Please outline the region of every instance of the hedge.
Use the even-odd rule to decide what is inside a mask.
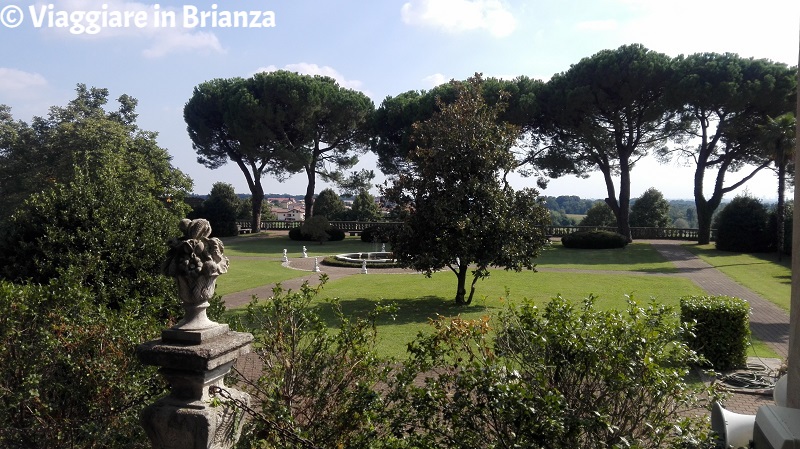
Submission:
[[[626,238],[619,233],[602,230],[589,230],[585,231],[579,231],[563,236],[561,241],[563,246],[568,248],[585,249],[598,249],[621,248],[625,247],[628,243]]]
[[[750,338],[749,318],[750,308],[748,302],[739,298],[719,295],[721,296],[688,296],[681,298],[681,322],[694,323],[694,331],[687,335],[687,343],[689,347],[703,355],[713,368],[720,371],[728,370],[746,366],[747,354],[747,348]]]

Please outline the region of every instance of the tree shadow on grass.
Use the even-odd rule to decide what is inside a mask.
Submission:
[[[349,299],[343,299],[337,300],[345,316],[365,317],[379,305],[394,305],[397,309],[393,313],[385,312],[378,315],[376,325],[424,324],[438,315],[449,317],[484,312],[488,312],[491,308],[481,305],[457,306],[452,298],[447,299],[439,296],[427,296],[419,298],[385,299],[379,301],[365,298]],[[316,311],[330,327],[338,325],[334,304],[327,301],[313,306]]]

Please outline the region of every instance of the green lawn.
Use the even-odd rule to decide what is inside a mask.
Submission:
[[[225,255],[230,256],[270,257],[282,259],[283,249],[287,249],[287,254],[290,258],[302,256],[302,247],[306,246],[308,255],[312,257],[326,255],[356,252],[380,251],[380,245],[362,242],[358,236],[347,236],[343,241],[327,242],[321,244],[314,242],[302,242],[290,240],[285,234],[269,233],[260,233],[222,239],[225,247]]]
[[[595,270],[631,271],[644,272],[673,273],[678,272],[672,263],[665,260],[650,244],[642,243],[633,243],[624,248],[618,249],[588,250],[572,249],[566,248],[559,243],[555,243],[545,250],[537,260],[537,267],[544,267]]]
[[[684,247],[696,254],[702,259],[744,286],[752,290],[782,308],[788,312],[790,307],[791,283],[791,256],[784,256],[782,261],[778,263],[776,254],[772,253],[743,254],[720,251],[716,250],[713,244],[705,245],[688,244]]]
[[[578,273],[530,272],[515,273],[495,270],[489,278],[478,282],[474,302],[469,308],[454,306],[455,276],[448,272],[435,273],[430,279],[420,275],[379,274],[357,275],[330,282],[320,294],[320,309],[326,318],[331,319],[330,306],[325,305],[324,298],[338,298],[346,314],[362,314],[371,309],[378,303],[393,303],[399,308],[395,317],[385,317],[380,321],[381,353],[399,356],[404,353],[409,340],[419,332],[425,332],[429,329],[428,320],[438,315],[471,319],[495,315],[506,305],[505,292],[508,287],[510,302],[520,302],[524,297],[542,304],[558,294],[578,304],[591,293],[598,297],[595,303],[599,309],[624,309],[627,305],[626,295],[631,294],[636,301],[643,305],[653,297],[660,303],[672,306],[677,310],[680,296],[703,293],[694,283],[683,278],[660,276],[589,274]]]
[[[356,275],[328,282],[318,299],[317,306],[325,318],[332,321],[333,315],[325,298],[339,298],[346,313],[364,313],[379,303],[394,303],[399,309],[394,317],[383,317],[380,323],[381,353],[399,356],[405,353],[406,345],[417,333],[428,331],[428,319],[438,315],[468,318],[492,317],[505,306],[507,290],[509,302],[518,302],[526,298],[542,303],[559,294],[577,303],[590,294],[597,296],[596,305],[599,309],[625,308],[628,294],[642,305],[652,299],[678,309],[679,297],[703,293],[692,281],[680,277],[657,275],[673,273],[677,270],[648,244],[634,243],[624,249],[604,250],[570,250],[557,243],[544,251],[536,266],[544,271],[518,273],[495,269],[489,278],[478,282],[474,301],[470,307],[456,307],[453,303],[456,277],[448,270],[434,274],[430,279],[418,274],[382,274]],[[294,242],[284,235],[268,235],[262,234],[224,239],[226,255],[231,258],[231,271],[218,279],[218,292],[223,295],[304,276],[307,272],[281,267],[282,249],[287,248],[289,257],[301,257],[303,242]],[[687,245],[688,248],[739,281],[773,301],[785,294],[785,306],[788,310],[789,273],[788,262],[778,265],[768,257],[722,253],[712,248]],[[364,243],[357,237],[347,237],[343,242],[305,243],[310,257],[340,253],[379,250],[377,245]],[[547,272],[547,268],[619,271],[619,274]],[[775,353],[756,340],[755,353],[763,357],[775,357]]]
[[[260,286],[273,284],[309,274],[305,272],[283,267],[280,258],[249,258],[235,257],[230,260],[229,272],[217,279],[216,292],[223,296],[227,294],[255,288]]]
[[[285,234],[276,234],[260,233],[222,239],[225,247],[225,255],[230,258],[230,268],[228,273],[217,279],[217,293],[224,295],[301,277],[309,273],[288,268],[282,266],[283,249],[287,249],[287,257],[297,258],[302,256],[302,246],[306,246],[308,255],[312,257],[344,253],[373,251],[382,249],[374,244],[361,242],[360,237],[346,237],[343,241],[320,244],[312,242],[299,242],[290,240]]]

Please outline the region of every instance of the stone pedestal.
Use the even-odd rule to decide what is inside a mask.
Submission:
[[[162,274],[175,278],[185,313],[184,318],[173,327],[162,331],[162,338],[139,345],[136,351],[138,357],[144,364],[158,366],[171,388],[170,394],[145,409],[142,414],[142,423],[154,449],[228,449],[234,447],[240,435],[245,411],[237,405],[249,406],[250,397],[245,393],[225,388],[223,381],[238,357],[249,352],[253,336],[247,333],[231,332],[228,325],[217,323],[209,319],[206,312],[215,289],[216,278],[228,271],[229,259],[223,255],[224,246],[221,240],[211,237],[210,223],[204,219],[191,220],[185,219],[178,225],[184,236],[170,240],[166,259],[162,266]],[[227,399],[212,398],[208,390],[213,387],[218,387],[227,391]]]
[[[137,348],[137,355],[143,363],[160,367],[160,372],[170,384],[171,390],[170,394],[146,408],[142,414],[142,422],[154,449],[226,449],[234,447],[239,438],[244,418],[244,411],[227,400],[213,401],[208,389],[215,386],[226,389],[233,399],[249,405],[249,396],[245,393],[224,386],[223,380],[237,358],[249,352],[253,338],[251,334],[228,331],[227,325],[220,325],[224,333],[193,344],[179,338],[171,340],[168,332],[160,339],[141,344]]]

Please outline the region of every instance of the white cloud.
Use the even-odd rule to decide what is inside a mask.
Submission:
[[[0,67],[0,92],[7,93],[17,93],[31,89],[40,89],[47,86],[47,80],[41,75],[37,73],[33,73],[22,71],[17,69]]]
[[[423,78],[422,81],[426,88],[432,88],[442,84],[447,83],[450,79],[444,75],[440,73],[436,73]]]
[[[509,35],[516,29],[517,21],[513,15],[500,0],[410,0],[403,5],[401,9],[402,19],[406,24],[428,26],[439,28],[451,33],[478,30],[486,30],[495,37],[504,37]]]
[[[339,72],[335,69],[329,66],[320,66],[316,64],[301,62],[303,63],[288,64],[281,68],[271,65],[257,69],[254,73],[265,72],[271,72],[279,70],[285,70],[307,75],[314,75],[327,76],[335,80],[340,86],[351,89],[361,91],[368,95],[362,88],[363,84],[360,80],[348,80]]]
[[[793,65],[797,64],[797,18],[800,14],[800,3],[796,0],[765,0],[758,2],[743,0],[709,0],[705,1],[687,0],[673,0],[669,2],[659,2],[647,0],[618,0],[621,8],[625,8],[632,14],[629,23],[621,22],[619,29],[628,42],[639,42],[652,50],[666,53],[672,56],[697,52],[734,52],[746,57],[767,58]],[[679,30],[692,30],[687,33]]]
[[[200,52],[206,52],[225,53],[218,39],[213,33],[203,32],[197,32],[191,33],[172,30],[176,32],[165,32],[159,33],[153,38],[154,43],[148,48],[142,51],[144,56],[150,58],[160,58],[172,53],[197,51]]]

